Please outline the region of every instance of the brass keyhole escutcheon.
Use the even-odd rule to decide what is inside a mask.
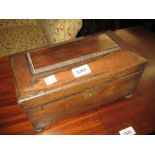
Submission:
[[[88,92],[83,94],[84,99],[91,99],[97,95],[97,91],[96,90],[92,90]]]

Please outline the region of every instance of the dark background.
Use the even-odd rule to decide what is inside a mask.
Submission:
[[[79,33],[78,32],[78,36],[83,36],[99,32],[107,30],[115,30],[125,28],[136,26],[144,26],[146,27],[151,31],[155,33],[155,20],[151,19],[83,19],[83,25]]]

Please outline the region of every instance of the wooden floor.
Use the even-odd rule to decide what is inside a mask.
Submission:
[[[118,30],[115,33],[126,42],[134,48],[136,52],[148,59],[148,64],[144,72],[133,97],[131,100],[123,99],[117,101],[103,106],[99,108],[77,116],[68,119],[54,124],[47,127],[43,132],[37,133],[33,131],[32,125],[23,111],[21,107],[17,104],[14,86],[13,84],[12,73],[8,57],[1,57],[0,60],[0,134],[119,134],[119,131],[127,127],[132,126],[137,134],[147,134],[151,133],[155,131],[155,34],[153,34],[146,29],[142,27],[133,28]]]

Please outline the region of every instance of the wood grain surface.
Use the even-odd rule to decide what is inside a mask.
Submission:
[[[42,49],[35,52],[30,52],[31,58],[32,56],[32,60],[34,67],[34,68],[38,68],[47,66],[52,65],[56,63],[60,63],[61,62],[66,61],[66,58],[68,58],[67,60],[79,57],[88,54],[93,54],[91,53],[102,51],[106,49],[111,48],[118,47],[118,44],[113,41],[108,35],[104,34],[99,34],[101,35],[88,36],[84,38],[86,39],[81,39],[76,41],[67,43],[68,44],[64,44],[57,46],[55,46],[51,48],[45,48],[43,51]],[[46,51],[46,55],[44,54]],[[102,43],[103,41],[104,43],[104,44]],[[79,51],[80,48],[80,53]],[[90,45],[91,43],[91,47]]]
[[[37,133],[33,131],[31,122],[30,122],[20,106],[17,103],[14,85],[13,84],[12,71],[10,63],[8,57],[1,57],[0,60],[0,134],[119,134],[119,130],[121,130],[127,127],[132,126],[135,130],[137,134],[148,134],[155,131],[155,34],[153,34],[146,29],[142,27],[136,27],[132,28],[119,30],[115,32],[118,36],[126,42],[136,50],[135,52],[138,53],[148,59],[148,64],[143,74],[139,84],[132,99],[128,100],[126,99],[122,99],[109,104],[105,105],[100,108],[73,117],[56,123],[49,126],[42,132]]]

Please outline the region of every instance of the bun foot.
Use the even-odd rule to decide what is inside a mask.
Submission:
[[[44,128],[40,127],[38,127],[36,128],[33,129],[37,132],[40,132],[44,130]]]
[[[124,97],[126,99],[131,99],[133,96],[133,94],[130,94]]]

